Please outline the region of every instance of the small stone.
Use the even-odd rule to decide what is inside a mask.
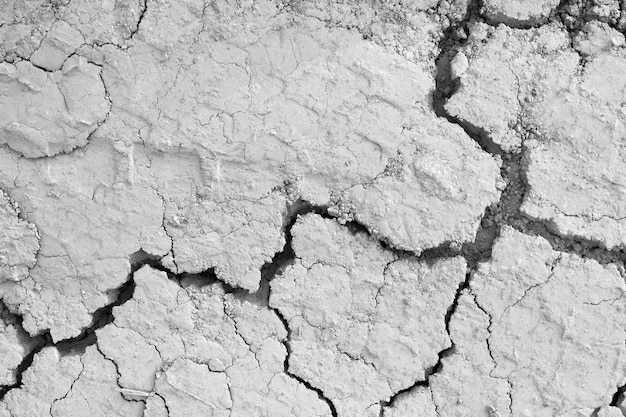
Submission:
[[[468,60],[466,56],[463,52],[458,52],[450,63],[451,74],[451,78],[454,80],[460,77],[467,71],[469,64]]]

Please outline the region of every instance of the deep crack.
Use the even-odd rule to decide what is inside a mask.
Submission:
[[[618,407],[623,404],[622,403],[626,397],[626,384],[621,386],[620,386],[614,394],[609,405],[614,407]]]
[[[479,0],[474,0],[469,4],[465,17],[459,22],[447,28],[439,44],[440,53],[436,60],[436,87],[432,97],[433,110],[437,116],[457,125],[486,152],[501,162],[501,175],[506,184],[498,202],[486,209],[474,241],[463,245],[461,253],[466,260],[468,267],[465,281],[459,285],[455,297],[446,314],[445,320],[446,332],[450,335],[449,326],[451,318],[455,314],[460,296],[470,287],[471,280],[480,263],[490,260],[496,239],[500,234],[503,226],[508,225],[523,233],[541,237],[548,241],[554,250],[575,254],[584,258],[590,258],[602,263],[616,262],[623,265],[626,260],[626,255],[620,250],[611,251],[604,248],[599,243],[580,238],[562,237],[543,222],[530,219],[521,213],[521,207],[529,187],[526,174],[527,158],[524,145],[519,153],[505,152],[500,145],[494,142],[485,130],[447,112],[445,104],[459,89],[461,81],[452,79],[450,65],[452,60],[467,44],[470,26],[477,21],[492,24],[480,14],[481,5]],[[386,408],[392,407],[398,397],[418,387],[429,387],[430,378],[443,368],[442,359],[454,353],[454,341],[451,346],[439,352],[437,364],[427,370],[425,379],[417,381],[411,386],[396,393],[387,401],[381,403],[381,417]],[[548,20],[563,19],[563,10],[573,1],[563,1]],[[567,27],[572,38],[582,29],[581,25]],[[626,385],[616,393],[611,404],[616,403],[626,390]],[[526,136],[530,133],[522,127],[522,135]]]
[[[292,241],[293,237],[291,233],[292,229],[299,217],[311,213],[315,213],[325,218],[332,218],[324,208],[312,205],[302,200],[299,200],[290,206],[284,225],[285,244],[281,252],[276,253],[271,262],[265,264],[261,270],[261,292],[266,292],[266,300],[268,308],[270,308],[280,320],[288,335],[283,342],[287,353],[284,362],[284,373],[304,386],[317,394],[318,398],[327,404],[333,417],[337,417],[338,415],[335,405],[323,392],[320,388],[315,387],[307,381],[289,371],[289,361],[292,354],[291,341],[291,331],[288,321],[278,309],[269,305],[270,287],[270,283],[275,277],[283,272],[285,268],[294,262],[296,256],[292,246]]]
[[[78,336],[54,342],[49,331],[31,338],[41,340],[29,354],[25,356],[21,363],[18,365],[16,375],[16,383],[8,386],[4,386],[0,388],[0,402],[6,394],[12,390],[22,386],[24,373],[29,369],[33,362],[35,356],[45,348],[50,347],[56,347],[62,355],[77,354],[83,353],[87,347],[96,344],[96,331],[113,322],[113,308],[122,305],[132,297],[135,288],[134,273],[146,264],[151,265],[158,263],[157,259],[140,250],[130,256],[131,271],[126,280],[121,286],[114,290],[116,297],[108,304],[96,310],[92,314],[92,322],[90,326],[82,330]]]
[[[128,40],[132,40],[135,35],[139,32],[140,26],[146,13],[148,9],[148,1],[150,0],[143,0],[142,8],[139,15],[136,26],[130,33],[128,39]]]

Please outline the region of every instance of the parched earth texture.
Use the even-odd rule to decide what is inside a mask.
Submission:
[[[618,417],[626,414],[626,0],[0,0],[0,417],[179,417],[210,416],[361,417]]]

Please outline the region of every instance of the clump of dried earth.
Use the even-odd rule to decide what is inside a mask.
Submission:
[[[626,2],[619,0],[419,0],[415,1],[211,0],[3,0],[0,9],[0,417],[67,416],[336,416],[608,417],[626,415],[626,41]]]

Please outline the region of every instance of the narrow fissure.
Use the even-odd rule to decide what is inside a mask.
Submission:
[[[143,0],[142,10],[141,11],[138,18],[136,26],[130,33],[128,39],[128,40],[132,40],[134,36],[138,33],[141,24],[146,13],[148,9],[148,1],[150,0]]]
[[[460,250],[453,250],[448,243],[424,251],[417,259],[431,260],[461,255],[466,259],[468,269],[465,279],[458,287],[453,301],[445,314],[445,327],[448,334],[450,321],[456,311],[459,299],[463,292],[468,289],[479,264],[490,259],[494,244],[504,225],[508,225],[523,233],[543,237],[556,250],[594,259],[601,263],[618,262],[622,265],[626,260],[626,256],[622,250],[607,250],[598,243],[583,239],[560,236],[550,224],[525,217],[520,209],[529,186],[525,173],[526,164],[524,150],[517,154],[508,154],[490,138],[486,131],[448,113],[445,108],[446,101],[455,94],[459,87],[459,81],[451,79],[450,62],[466,43],[471,23],[479,21],[490,22],[480,15],[480,0],[471,0],[464,20],[447,28],[439,45],[441,51],[437,59],[436,89],[433,94],[433,108],[437,116],[459,126],[486,152],[502,161],[501,174],[506,183],[500,199],[496,204],[486,209],[474,241],[463,245]],[[54,343],[49,332],[35,337],[41,340],[18,366],[15,385],[0,387],[0,401],[10,390],[21,387],[24,372],[30,367],[36,354],[46,347],[54,346],[65,354],[83,350],[96,342],[95,331],[113,322],[113,308],[122,305],[132,297],[135,287],[133,276],[136,271],[145,265],[167,272],[169,277],[179,280],[183,274],[177,275],[163,267],[158,260],[140,251],[131,256],[131,271],[126,282],[115,291],[116,297],[112,302],[94,312],[92,324],[75,337]],[[336,219],[327,208],[313,205],[299,199],[289,210],[284,228],[286,243],[281,251],[275,254],[272,260],[261,268],[261,287],[269,301],[269,282],[295,260],[291,231],[299,216],[314,212],[325,218]],[[564,24],[572,39],[591,18],[587,17],[592,1],[585,0],[581,12],[575,17],[568,10],[577,1],[563,0],[550,20],[557,20]],[[316,392],[319,398],[327,403],[333,416],[337,416],[337,411],[331,400],[325,397],[322,391],[296,375],[289,372],[289,362],[292,352],[290,343],[291,333],[287,320],[278,310],[270,307],[282,322],[287,332],[287,337],[284,343],[287,353],[284,363],[284,372],[312,391]],[[428,387],[430,377],[443,369],[442,360],[454,352],[454,343],[449,347],[439,352],[437,363],[425,372],[426,378],[400,391],[382,404],[381,415],[386,407],[391,407],[398,396],[420,386]],[[355,221],[344,223],[354,233],[363,232],[381,244],[384,249],[391,251],[401,258],[415,255],[411,252],[395,249],[386,242],[373,236],[366,227]],[[130,34],[130,40],[137,33],[147,10],[148,0],[144,0],[136,27]],[[621,386],[612,398],[611,405],[616,406],[626,392],[626,386]],[[246,290],[236,289],[220,281],[227,291],[233,293]],[[218,280],[211,269],[208,274],[212,280]]]
[[[131,271],[126,281],[112,293],[116,294],[112,302],[98,309],[92,313],[92,322],[90,326],[86,328],[77,336],[55,342],[53,341],[49,331],[37,336],[32,336],[33,340],[41,340],[28,355],[27,354],[17,368],[16,377],[16,382],[12,385],[0,387],[0,401],[4,398],[6,394],[12,390],[22,386],[23,376],[25,372],[32,364],[35,356],[45,348],[50,347],[56,347],[62,355],[77,354],[83,353],[87,347],[96,343],[96,331],[113,322],[113,308],[122,305],[132,297],[135,287],[135,283],[133,277],[135,272],[145,265],[157,265],[158,259],[147,255],[143,250],[130,255]]]
[[[436,60],[436,87],[432,97],[433,110],[437,116],[461,127],[467,135],[477,143],[481,149],[502,162],[501,175],[506,184],[498,202],[486,209],[474,241],[463,245],[460,252],[467,262],[468,268],[465,281],[459,285],[454,299],[445,316],[446,332],[450,335],[449,327],[451,318],[456,311],[459,299],[463,292],[469,288],[473,274],[477,271],[479,264],[490,259],[495,242],[503,226],[507,225],[523,233],[541,237],[548,241],[554,250],[575,254],[584,258],[590,258],[602,263],[616,262],[623,265],[626,260],[626,256],[622,250],[611,251],[592,241],[561,236],[552,230],[550,226],[540,221],[530,219],[522,214],[521,207],[529,187],[525,169],[527,164],[524,148],[518,153],[505,152],[502,147],[493,141],[485,130],[448,113],[445,107],[446,102],[457,92],[461,81],[452,79],[450,65],[452,60],[466,45],[469,35],[470,24],[481,21],[490,24],[480,13],[480,0],[472,0],[462,21],[450,26],[439,43],[440,53]],[[443,368],[442,359],[454,353],[455,347],[453,341],[451,346],[439,352],[437,363],[427,371],[425,379],[417,381],[411,386],[398,392],[387,401],[381,403],[381,417],[385,409],[393,406],[398,397],[418,387],[429,387],[430,378]],[[582,28],[582,24],[567,26],[563,20],[566,8],[573,0],[566,0],[561,3],[550,20],[559,19],[567,28],[572,37]],[[625,386],[620,388],[613,398],[612,405],[617,403],[626,391]]]
[[[4,398],[7,393],[13,389],[21,386],[24,372],[31,366],[35,356],[38,353],[46,346],[46,340],[41,336],[35,336],[39,340],[31,352],[24,357],[22,361],[18,366],[16,370],[16,382],[13,384],[0,387],[0,401]]]
[[[307,214],[314,213],[326,218],[332,218],[324,208],[312,205],[302,200],[299,200],[290,206],[288,213],[285,219],[284,228],[285,244],[282,250],[275,255],[270,262],[265,264],[261,270],[261,287],[260,291],[265,295],[265,300],[267,307],[271,309],[281,322],[287,333],[286,339],[282,342],[285,347],[287,353],[284,361],[284,373],[304,386],[311,391],[315,392],[320,400],[327,404],[333,417],[337,417],[338,415],[335,405],[329,398],[325,396],[322,390],[314,386],[307,381],[289,371],[289,362],[292,354],[291,341],[291,331],[288,321],[277,308],[273,308],[269,304],[270,290],[270,282],[277,276],[283,272],[285,268],[294,262],[296,256],[292,246],[292,229],[299,217]]]

